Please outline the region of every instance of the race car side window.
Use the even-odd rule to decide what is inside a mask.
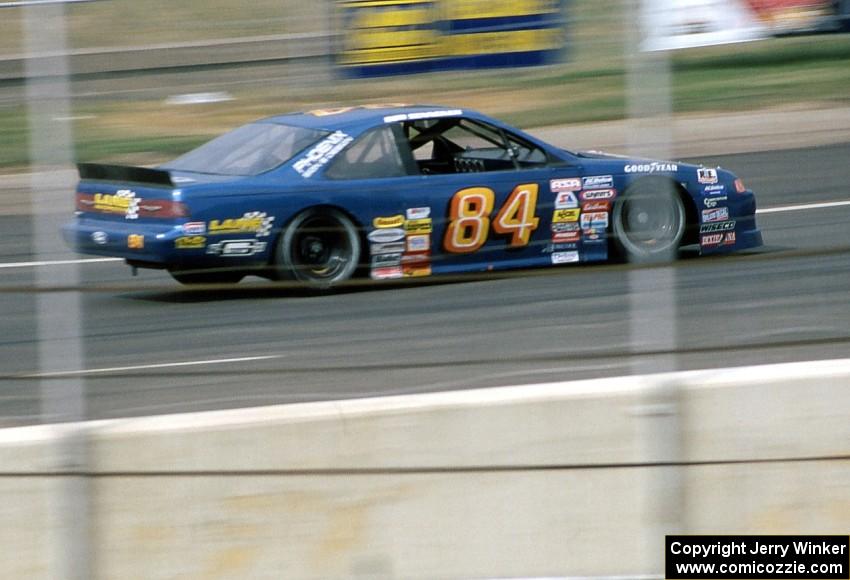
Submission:
[[[425,174],[436,174],[501,171],[547,166],[550,160],[544,151],[516,135],[481,121],[458,117],[456,118],[420,120],[404,123],[404,131],[420,171]]]
[[[386,125],[366,132],[344,150],[332,163],[325,173],[326,177],[330,179],[363,179],[404,176],[409,174],[408,166],[400,153],[396,138],[396,133],[392,126]]]

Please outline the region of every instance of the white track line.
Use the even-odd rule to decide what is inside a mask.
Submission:
[[[60,371],[40,373],[35,373],[23,375],[24,378],[43,378],[57,376],[99,374],[128,371],[195,366],[206,365],[211,365],[274,359],[282,358],[284,355],[264,355],[260,356],[205,360],[153,364],[91,369]]]
[[[759,209],[755,212],[758,214],[774,213],[783,212],[796,211],[844,206],[850,205],[850,200],[845,201],[827,202],[781,206]]]
[[[112,262],[121,261],[124,259],[118,258],[95,258],[91,259],[82,259],[68,260],[48,261],[20,262],[0,263],[0,268],[25,268],[49,266],[93,263]]]

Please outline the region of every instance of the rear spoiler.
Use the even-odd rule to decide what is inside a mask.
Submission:
[[[86,163],[77,164],[79,175],[82,180],[98,180],[124,182],[130,182],[169,187],[173,187],[174,183],[168,171],[140,167]]]

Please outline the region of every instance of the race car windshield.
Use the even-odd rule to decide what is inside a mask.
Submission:
[[[298,153],[329,133],[322,131],[273,123],[253,123],[236,129],[209,142],[162,166],[161,169],[207,174],[241,176],[257,175],[275,168],[286,162]]]

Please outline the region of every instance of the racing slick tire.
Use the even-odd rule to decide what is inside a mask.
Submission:
[[[296,280],[311,288],[323,290],[338,285],[352,277],[358,267],[361,253],[361,246],[359,230],[349,217],[340,211],[329,208],[310,208],[299,214],[290,222],[279,239],[276,255],[276,265],[279,278]]]
[[[630,262],[662,262],[674,260],[677,256],[679,247],[687,226],[685,207],[675,184],[668,179],[647,177],[636,182],[628,188],[624,195],[615,202],[612,217],[612,230],[614,243],[620,257]]]

